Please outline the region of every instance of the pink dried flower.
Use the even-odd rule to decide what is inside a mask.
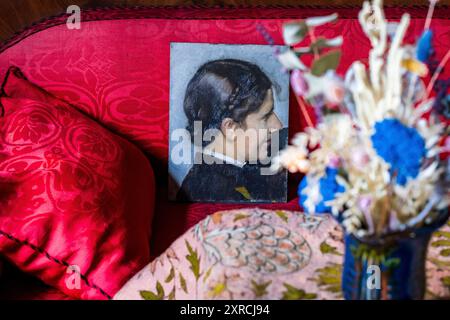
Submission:
[[[334,154],[333,154],[329,157],[328,162],[328,166],[335,169],[339,168],[341,164],[341,158],[338,156]]]
[[[294,92],[297,96],[305,96],[307,93],[309,88],[306,80],[302,71],[301,71],[297,69],[292,71],[290,79],[291,85]]]
[[[370,162],[370,157],[367,153],[363,148],[359,147],[354,149],[351,155],[351,161],[352,163],[357,169],[362,170],[364,169],[366,165]]]
[[[330,108],[334,108],[339,105],[343,103],[345,93],[345,89],[344,84],[341,78],[333,71],[328,71],[324,77],[324,90],[323,90],[325,98],[326,105]]]

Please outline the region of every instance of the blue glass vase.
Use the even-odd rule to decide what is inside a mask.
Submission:
[[[426,283],[425,266],[427,249],[432,233],[444,224],[448,217],[448,210],[440,212],[434,222],[421,228],[408,230],[398,233],[370,239],[360,239],[350,234],[345,234],[345,258],[342,279],[342,286],[344,298],[348,300],[415,300],[424,298]]]

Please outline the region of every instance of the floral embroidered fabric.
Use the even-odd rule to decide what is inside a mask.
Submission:
[[[203,220],[189,230],[161,255],[132,278],[116,295],[113,299],[302,299],[341,299],[341,276],[344,248],[341,229],[337,222],[329,215],[321,215],[309,216],[299,212],[280,210],[276,211],[255,208],[217,212]],[[426,264],[427,272],[427,298],[441,298],[450,297],[450,259],[445,253],[449,251],[450,221],[431,240]]]

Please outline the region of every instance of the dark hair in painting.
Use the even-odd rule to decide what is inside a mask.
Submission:
[[[211,61],[201,66],[190,81],[187,87],[184,102],[184,111],[188,120],[187,128],[193,139],[194,135],[194,121],[202,121],[202,126],[203,132],[208,129],[219,129],[224,118],[230,118],[241,124],[247,115],[258,110],[261,106],[266,96],[267,92],[273,85],[273,84],[264,72],[256,65],[246,61],[231,59],[219,60]]]

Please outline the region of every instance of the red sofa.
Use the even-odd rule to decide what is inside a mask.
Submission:
[[[55,95],[75,105],[111,130],[133,142],[145,152],[152,164],[156,174],[157,193],[151,244],[151,255],[156,257],[187,229],[207,215],[219,210],[241,207],[246,205],[209,204],[201,203],[188,204],[168,202],[167,197],[167,176],[169,109],[169,42],[190,42],[267,44],[266,40],[257,29],[258,23],[265,27],[278,45],[282,43],[280,28],[283,21],[338,12],[341,19],[332,27],[320,28],[320,33],[330,38],[342,34],[344,38],[343,55],[339,71],[345,70],[353,60],[365,58],[370,44],[361,31],[357,18],[359,8],[341,7],[297,7],[217,8],[184,7],[180,8],[117,8],[86,10],[81,12],[82,21],[80,30],[69,30],[66,26],[67,15],[49,18],[26,29],[0,46],[0,80],[11,65],[18,66],[29,79]],[[6,267],[7,279],[0,279],[0,298],[27,299],[66,299],[64,295],[11,267]],[[437,54],[441,56],[449,49],[450,11],[449,7],[442,7],[434,13],[433,24]],[[406,41],[413,41],[422,30],[426,11],[423,7],[391,8],[386,9],[387,17],[397,19],[407,10],[412,16],[411,28]],[[291,93],[290,116],[290,135],[300,130],[305,125],[296,102]],[[299,177],[290,177],[289,203],[264,205],[260,206],[299,210],[295,192]]]

